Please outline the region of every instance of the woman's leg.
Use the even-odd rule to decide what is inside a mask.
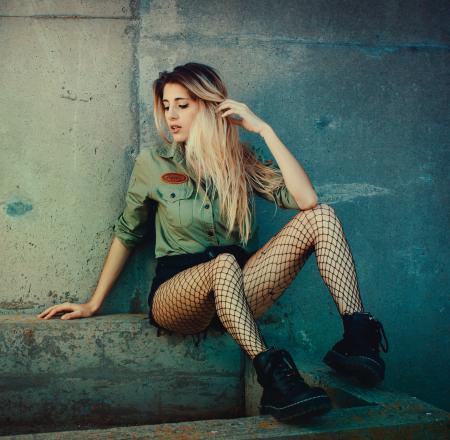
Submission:
[[[255,318],[259,317],[274,303],[293,280],[312,252],[315,251],[318,268],[321,275],[332,296],[340,314],[363,310],[355,268],[351,252],[343,231],[342,226],[332,207],[326,204],[320,204],[312,209],[299,212],[273,237],[249,259],[243,269],[244,283],[244,290]]]
[[[184,334],[192,334],[202,331],[208,326],[216,311],[223,325],[230,334],[240,345],[252,359],[259,353],[267,349],[261,334],[254,319],[243,290],[243,277],[242,270],[234,256],[229,253],[222,253],[212,260],[194,266],[180,272],[159,286],[154,295],[152,312],[155,319],[160,325],[170,330]]]

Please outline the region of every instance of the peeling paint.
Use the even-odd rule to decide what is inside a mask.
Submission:
[[[33,209],[33,205],[30,203],[18,199],[5,203],[5,213],[11,217],[19,217],[25,215],[25,214]]]
[[[313,345],[307,333],[302,329],[297,333],[300,335],[302,343],[306,346],[308,350],[312,350],[313,349]]]
[[[393,193],[392,189],[380,187],[366,183],[350,183],[348,184],[324,184],[316,187],[319,199],[321,203],[330,203],[330,204],[350,201],[362,197],[370,197],[390,195]]]
[[[418,179],[423,182],[426,183],[433,183],[433,176],[430,174],[424,174],[426,175],[419,176]]]
[[[325,116],[323,116],[315,120],[315,127],[321,130],[327,128],[336,128],[336,124],[331,117]]]

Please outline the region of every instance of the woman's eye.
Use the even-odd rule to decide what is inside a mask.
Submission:
[[[184,105],[179,105],[179,107],[184,109],[188,107],[190,105],[186,104]],[[168,111],[169,109],[169,107],[164,107],[164,111]]]

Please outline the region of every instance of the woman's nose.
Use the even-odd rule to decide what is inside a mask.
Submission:
[[[171,119],[177,118],[177,114],[175,109],[174,108],[167,110],[168,117]]]

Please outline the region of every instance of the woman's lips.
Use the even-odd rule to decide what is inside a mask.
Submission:
[[[174,128],[170,127],[172,128],[170,129],[172,133],[176,133],[182,128],[180,127],[172,127]]]

